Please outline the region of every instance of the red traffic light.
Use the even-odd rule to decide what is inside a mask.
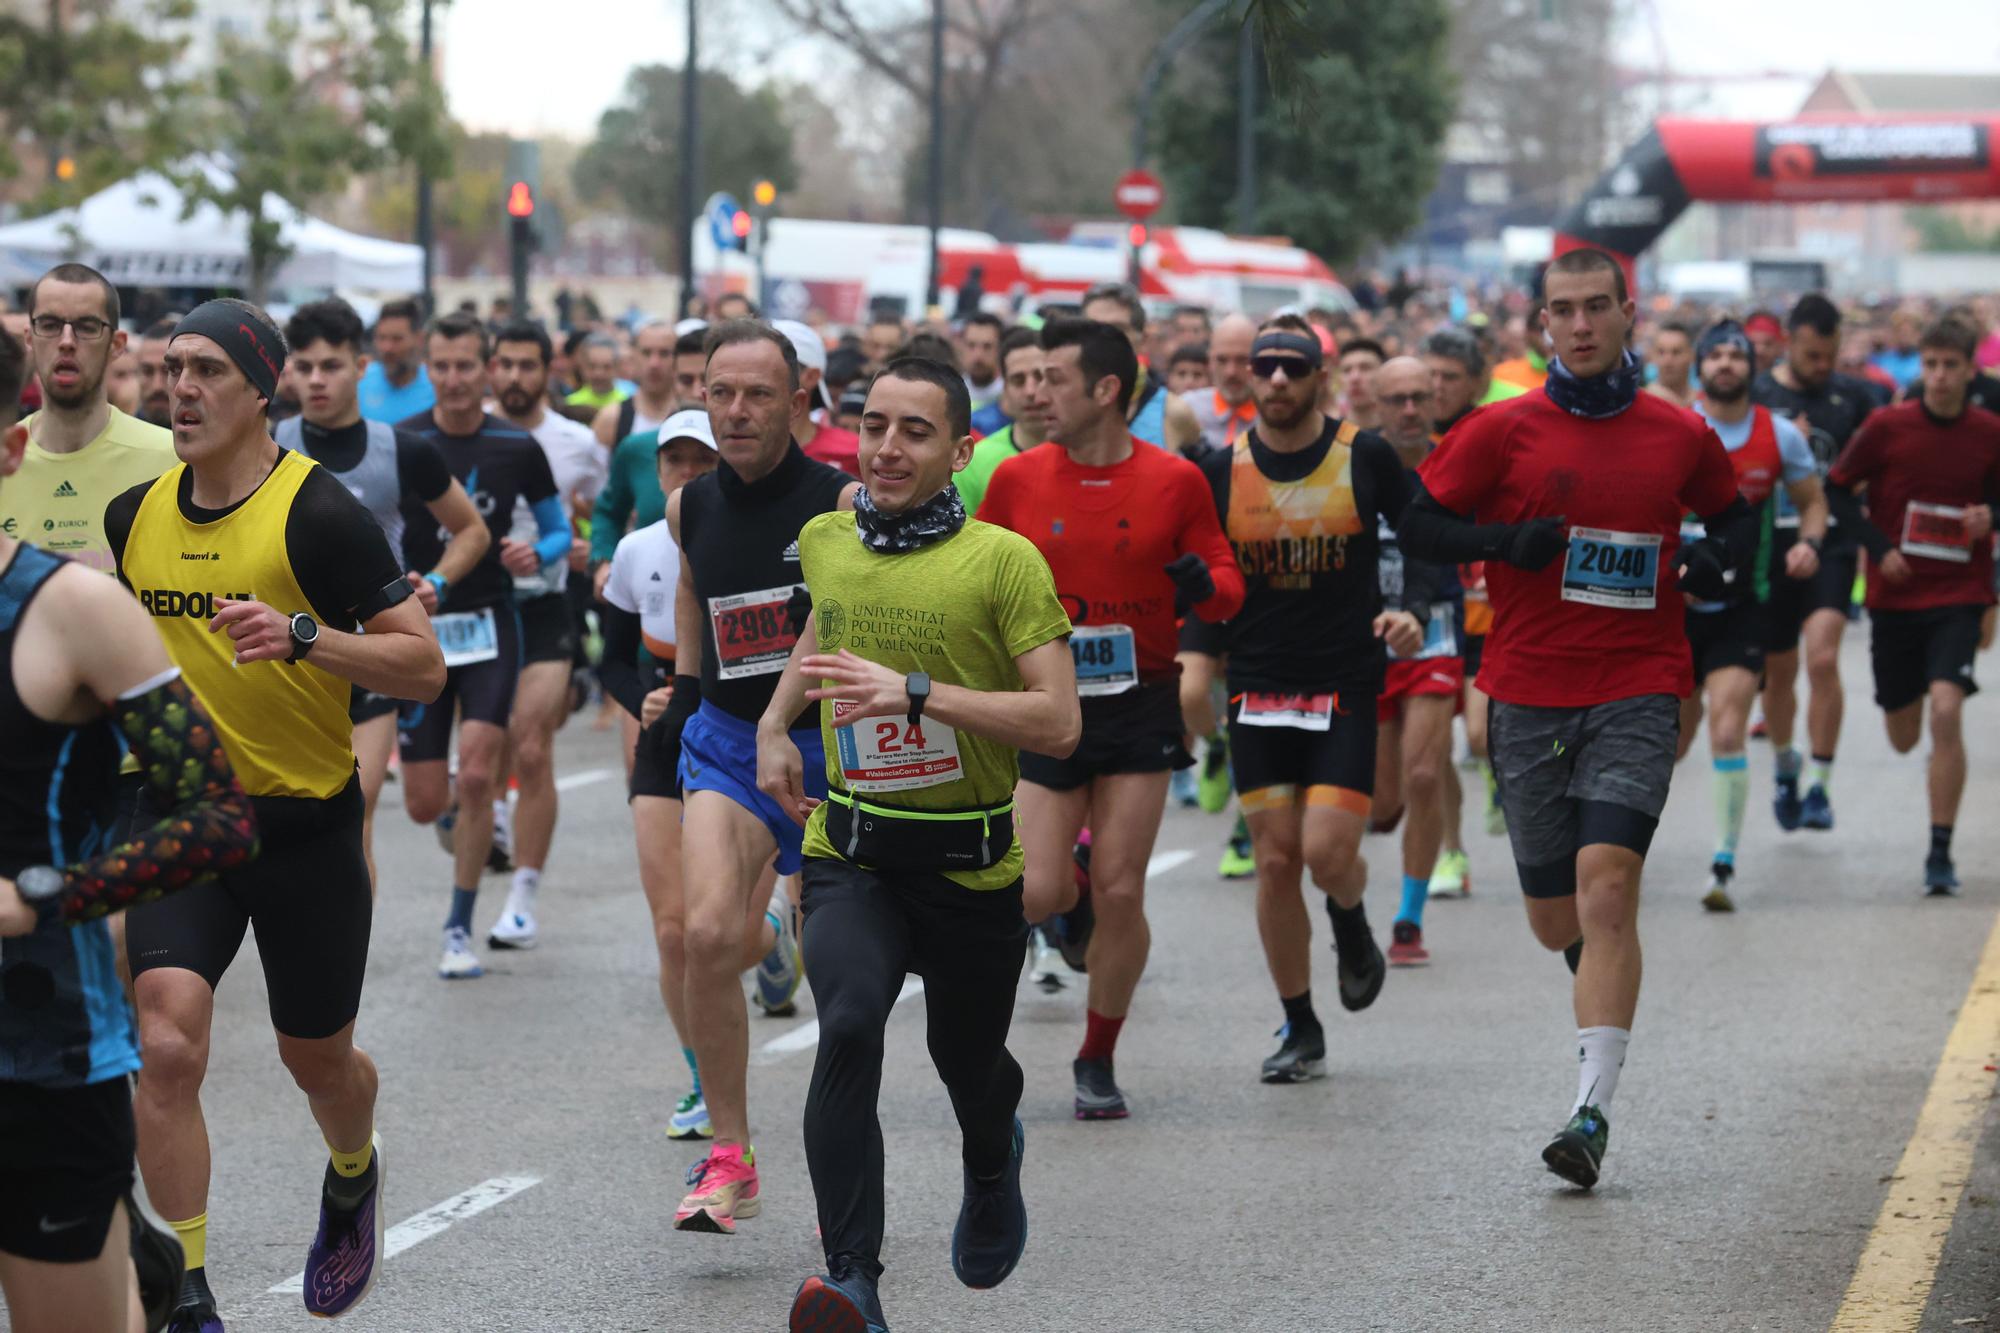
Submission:
[[[752,229],[752,218],[747,210],[738,209],[731,218],[731,228],[735,236],[741,239],[748,237]]]
[[[532,190],[527,182],[517,180],[511,185],[506,204],[508,215],[519,218],[531,217],[536,209]]]
[[[1148,229],[1145,224],[1135,222],[1128,228],[1128,241],[1133,249],[1143,248],[1148,242]]]

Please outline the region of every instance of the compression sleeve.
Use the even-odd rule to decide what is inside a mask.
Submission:
[[[569,553],[571,542],[571,532],[560,496],[551,495],[535,501],[531,507],[540,534],[534,548],[544,565],[559,561]]]
[[[1830,513],[1838,527],[1843,531],[1851,533],[1864,545],[1873,559],[1880,561],[1893,547],[1887,536],[1864,514],[1858,499],[1848,485],[1832,480],[1829,476],[1824,487]]]
[[[640,716],[645,690],[638,667],[642,641],[640,616],[606,601],[599,605],[598,610],[603,643],[598,675],[605,692],[621,707],[636,719]]]
[[[176,671],[163,682],[151,683],[112,705],[111,716],[137,760],[153,806],[168,811],[162,820],[125,843],[64,870],[66,885],[60,908],[64,919],[72,923],[91,920],[162,896],[254,860],[260,850],[256,819],[250,802],[235,777],[211,717]]]
[[[1513,528],[1507,524],[1476,524],[1447,508],[1430,495],[1422,480],[1412,482],[1413,493],[1397,527],[1398,539],[1406,557],[1443,564],[1454,564],[1503,559],[1502,551]]]

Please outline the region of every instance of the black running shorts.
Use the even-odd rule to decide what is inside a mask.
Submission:
[[[1877,705],[1890,713],[1922,699],[1933,682],[1948,682],[1959,687],[1967,696],[1978,692],[1973,669],[1978,652],[1983,604],[1906,611],[1872,611],[1871,653]]]
[[[1020,778],[1051,790],[1068,791],[1087,785],[1094,777],[1120,774],[1164,772],[1191,766],[1194,760],[1184,747],[1184,728],[1180,708],[1178,678],[1143,683],[1121,694],[1085,698],[1081,700],[1082,733],[1074,753],[1060,760],[1024,751],[1020,755]]]
[[[1310,725],[1272,726],[1242,721],[1249,693],[1232,687],[1228,719],[1229,750],[1235,788],[1246,813],[1288,802],[1330,806],[1366,816],[1373,789],[1377,732],[1377,697],[1375,692],[1330,691],[1311,698],[1331,701],[1315,710],[1311,699],[1290,695],[1301,702],[1300,715],[1312,715]]]
[[[359,726],[382,717],[394,715],[400,710],[401,702],[393,698],[354,685],[351,689],[349,714],[351,724]]]
[[[517,607],[522,629],[522,659],[524,663],[555,662],[572,663],[577,649],[576,631],[568,598],[564,593],[552,593],[519,603]]]
[[[0,1253],[44,1263],[82,1263],[95,1259],[104,1249],[116,1204],[132,1190],[135,1143],[129,1080],[122,1076],[79,1087],[51,1089],[20,1082],[0,1081]]]
[[[1817,573],[1811,579],[1794,579],[1783,573],[1782,560],[1773,566],[1764,620],[1765,645],[1768,653],[1781,654],[1797,650],[1804,621],[1816,610],[1836,610],[1847,616],[1852,606],[1852,592],[1858,569],[1858,554],[1854,547],[1837,547],[1830,544],[1821,554]]]
[[[1727,667],[1741,667],[1761,677],[1766,653],[1764,621],[1765,608],[1747,599],[1714,611],[1687,610],[1685,624],[1693,661],[1694,677],[1698,685],[1713,671]]]
[[[489,660],[448,668],[446,686],[433,703],[404,702],[399,713],[399,753],[404,763],[444,760],[448,758],[455,712],[459,721],[479,721],[506,728],[510,721],[514,697],[522,662],[522,623],[512,602],[493,607],[497,653]]]

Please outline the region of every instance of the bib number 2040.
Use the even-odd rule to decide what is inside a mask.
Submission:
[[[1568,553],[1563,572],[1561,594],[1563,600],[1627,610],[1651,610],[1657,605],[1657,584],[1662,537],[1657,533],[1634,533],[1588,528],[1571,528]]]

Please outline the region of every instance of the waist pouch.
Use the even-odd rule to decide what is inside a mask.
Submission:
[[[933,872],[978,870],[994,866],[1008,854],[1014,842],[1014,802],[993,808],[977,807],[954,810],[918,811],[876,805],[839,789],[828,791],[826,835],[842,856],[852,862],[889,869]]]

